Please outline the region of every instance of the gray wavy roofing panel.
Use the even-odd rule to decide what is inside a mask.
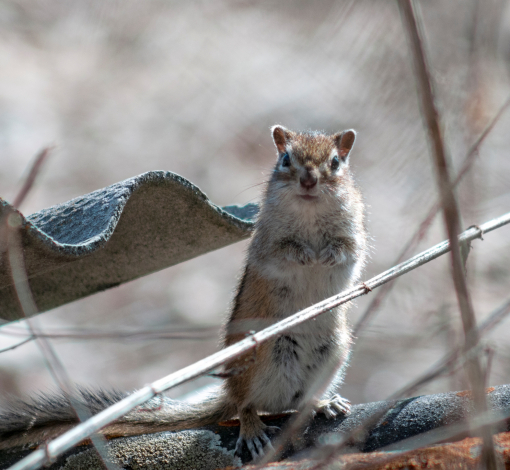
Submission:
[[[41,312],[154,272],[249,237],[258,208],[256,204],[220,207],[212,203],[200,189],[184,178],[171,172],[151,171],[22,218],[22,238],[26,269],[35,300]],[[22,318],[5,252],[2,251],[0,269],[0,323]],[[14,209],[8,203],[0,199],[0,216]]]
[[[467,420],[475,414],[470,391],[460,391],[413,397],[391,402],[376,402],[353,405],[350,415],[328,419],[322,415],[315,417],[301,434],[292,438],[292,445],[284,450],[284,462],[269,464],[258,468],[272,468],[303,469],[317,468],[320,460],[332,450],[332,446],[351,433],[344,449],[324,467],[329,469],[394,468],[388,461],[396,451],[408,451],[429,445],[433,442],[455,442],[470,435]],[[240,465],[233,455],[239,433],[239,424],[237,419],[201,428],[175,432],[162,432],[107,440],[106,447],[109,454],[122,469],[216,469]],[[497,422],[492,429],[492,433],[509,431],[510,385],[500,385],[486,390],[488,408]],[[96,469],[101,467],[96,451],[89,446],[81,445],[75,447],[59,458],[48,470],[59,470]],[[437,468],[437,455],[444,468],[475,468],[465,464],[470,461],[456,449],[444,449],[438,454],[414,454],[420,464],[417,468]],[[29,449],[14,448],[0,452],[0,469],[6,469],[30,453]],[[280,427],[283,431],[293,413],[285,413],[278,416],[267,416],[262,419],[267,425]],[[500,441],[496,446],[497,454],[508,462],[508,449]],[[163,397],[153,399],[157,406],[175,407],[175,402]],[[479,444],[472,443],[468,456],[476,458],[480,453]],[[241,457],[244,463],[251,459],[248,449],[244,446]],[[347,454],[355,460],[341,462],[340,457]],[[446,463],[454,461],[455,467]],[[365,456],[373,458],[367,462]],[[363,427],[365,432],[358,432]]]

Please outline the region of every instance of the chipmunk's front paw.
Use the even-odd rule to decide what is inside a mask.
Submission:
[[[263,431],[257,436],[251,438],[241,435],[239,437],[236,443],[235,452],[235,456],[241,457],[242,452],[244,443],[247,447],[251,454],[252,458],[254,461],[264,456],[265,448],[272,450],[274,450],[270,440],[266,433],[267,432],[272,433],[276,432],[280,430],[280,428],[275,426],[266,426],[264,431]]]
[[[317,263],[317,257],[315,251],[311,248],[305,245],[301,245],[298,249],[293,250],[287,258],[290,260],[295,262],[303,266],[310,266]]]
[[[317,254],[312,248],[302,241],[291,237],[282,239],[278,243],[278,249],[286,260],[305,266],[314,265],[317,261]]]
[[[344,252],[336,247],[332,246],[333,245],[329,245],[320,251],[318,261],[320,264],[326,267],[332,267],[338,264],[342,264],[346,261],[346,257]]]
[[[309,266],[314,264],[317,262],[317,258],[316,254],[314,250],[307,246],[306,246],[304,247],[303,248],[303,252],[300,254],[298,262],[303,265]]]
[[[334,418],[340,415],[349,415],[351,408],[351,403],[347,400],[337,394],[328,400],[325,400],[319,403],[319,408],[318,406],[317,412],[323,413],[328,419]]]

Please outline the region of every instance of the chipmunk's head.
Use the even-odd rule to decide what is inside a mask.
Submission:
[[[319,132],[308,132],[296,133],[278,125],[272,128],[273,139],[278,152],[278,157],[273,177],[276,181],[285,182],[294,189],[295,196],[308,201],[317,201],[329,193],[338,191],[345,179],[350,153],[356,138],[356,132],[351,129],[329,136]]]

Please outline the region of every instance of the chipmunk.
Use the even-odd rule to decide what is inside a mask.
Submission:
[[[277,161],[266,187],[247,254],[245,266],[225,329],[224,346],[228,346],[294,313],[352,286],[359,278],[367,256],[367,237],[364,225],[364,204],[349,170],[349,156],[356,138],[356,131],[348,130],[329,136],[319,132],[294,132],[278,125],[272,128],[272,136],[277,149]],[[220,393],[195,405],[162,398],[159,407],[147,403],[100,431],[107,436],[128,436],[167,430],[173,431],[208,425],[238,416],[240,423],[240,434],[236,446],[237,455],[247,446],[254,460],[264,454],[264,447],[271,444],[268,433],[273,432],[260,419],[258,412],[277,413],[294,409],[301,410],[312,399],[316,410],[330,418],[349,412],[350,403],[335,393],[342,381],[352,342],[346,315],[347,305],[341,305],[260,345],[252,357],[250,352],[226,365],[228,373]],[[41,397],[13,403],[0,414],[0,449],[37,444],[53,438],[73,426],[77,419],[67,400],[63,396]],[[126,396],[113,392],[92,392],[81,390],[79,399],[94,414]],[[315,397],[321,387],[326,390],[320,398]]]

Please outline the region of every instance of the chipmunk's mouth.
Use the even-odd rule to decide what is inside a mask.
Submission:
[[[298,196],[305,200],[311,201],[319,199],[318,198],[318,196],[306,194],[303,195],[301,194]]]

